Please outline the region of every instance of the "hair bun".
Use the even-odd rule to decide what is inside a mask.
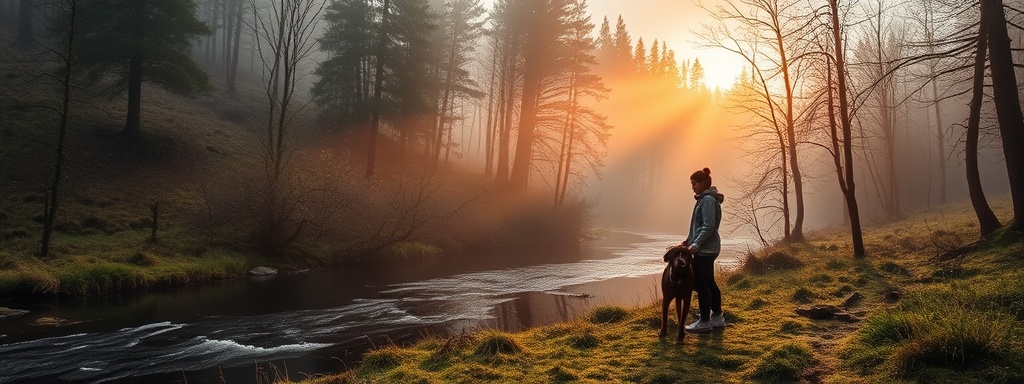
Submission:
[[[710,169],[705,167],[704,169],[703,167],[703,172],[708,175],[710,176],[711,171],[710,170]]]

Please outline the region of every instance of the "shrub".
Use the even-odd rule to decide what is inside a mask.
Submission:
[[[608,305],[610,306],[600,306],[594,309],[590,317],[590,321],[594,323],[616,323],[626,318],[628,314],[628,311],[621,307]]]

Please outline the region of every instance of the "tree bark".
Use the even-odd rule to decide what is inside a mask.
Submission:
[[[982,237],[988,236],[1002,225],[991,209],[984,194],[981,183],[977,157],[981,107],[983,92],[985,72],[985,62],[990,24],[991,12],[988,8],[992,5],[990,1],[981,1],[981,9],[974,70],[973,90],[966,135],[965,161],[968,187],[972,204],[979,221],[980,231]]]
[[[1008,174],[1014,213],[1012,228],[1017,231],[1024,230],[1024,151],[1024,115],[1021,110],[1020,101],[1011,48],[1011,42],[1008,35],[1006,18],[1002,0],[982,0],[983,7],[987,3],[991,14],[990,19],[989,42],[991,46],[990,59],[990,67],[992,79],[993,96],[996,108],[1004,156]]]

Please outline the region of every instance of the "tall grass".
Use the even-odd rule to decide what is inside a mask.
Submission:
[[[1008,376],[1005,367],[1020,366],[1024,350],[1020,341],[1014,338],[1017,333],[1020,299],[1024,294],[1020,289],[1020,282],[998,279],[988,284],[967,285],[959,284],[939,289],[928,289],[911,295],[898,307],[883,311],[869,318],[854,341],[844,353],[848,359],[846,363],[848,367],[871,371],[876,366],[887,376],[911,378],[928,381],[935,370],[973,371],[994,382]],[[1024,374],[1018,374],[1018,378],[1024,379]]]

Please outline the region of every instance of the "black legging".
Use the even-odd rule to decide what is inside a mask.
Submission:
[[[714,256],[695,256],[693,259],[693,266],[695,275],[694,288],[697,293],[701,319],[706,321],[710,321],[710,313],[713,309],[717,314],[722,312],[721,293],[714,277],[714,262],[718,255]]]

